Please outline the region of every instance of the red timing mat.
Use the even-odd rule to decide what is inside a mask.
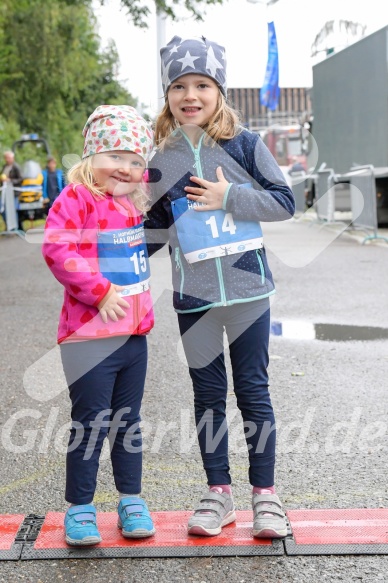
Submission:
[[[87,548],[71,547],[64,541],[63,513],[49,512],[46,516],[43,525],[35,542],[31,547],[23,549],[22,558],[42,558],[86,556],[102,557],[115,556],[151,556],[234,556],[242,554],[248,555],[267,554],[284,554],[284,549],[281,541],[272,541],[268,539],[255,539],[252,534],[252,511],[237,512],[237,521],[223,528],[220,535],[212,537],[191,536],[187,535],[187,522],[192,512],[151,512],[157,533],[153,536],[143,539],[127,539],[122,536],[121,531],[117,527],[117,512],[97,513],[97,519],[98,527],[103,540],[100,544]]]
[[[363,509],[323,509],[289,510],[287,513],[294,538],[286,539],[286,554],[388,554],[388,509]]]
[[[98,513],[97,518],[98,527],[103,540],[104,541],[97,546],[107,548],[127,546],[131,547],[144,546],[149,547],[190,546],[202,546],[211,544],[211,546],[246,545],[271,546],[271,540],[254,539],[252,535],[252,511],[239,512],[237,522],[223,528],[220,535],[212,537],[187,535],[187,523],[192,512],[151,512],[156,531],[154,536],[143,539],[127,539],[122,536],[121,530],[117,528],[117,513]],[[46,516],[44,523],[35,543],[35,549],[54,548],[69,548],[64,539],[64,529],[63,524],[64,514],[60,513],[49,512]]]
[[[255,539],[252,535],[252,511],[237,511],[237,522],[224,527],[220,535],[213,537],[191,536],[187,534],[187,521],[192,512],[152,512],[156,530],[155,536],[144,539],[125,539],[117,527],[117,512],[98,513],[97,519],[103,542],[92,547],[72,547],[65,544],[63,523],[64,513],[49,512],[46,517],[34,515],[0,515],[0,560],[71,558],[147,557],[251,556],[262,555],[334,555],[353,554],[388,555],[388,509],[315,509],[289,510],[287,514],[290,525],[289,534],[284,540]]]
[[[24,515],[18,514],[13,515],[0,515],[0,550],[10,550],[11,548],[17,533],[24,519]]]
[[[291,510],[287,511],[296,544],[388,544],[388,509],[314,509],[312,510]]]
[[[25,515],[19,514],[14,515],[0,515],[0,560],[14,560],[19,558],[22,550],[22,545],[18,545],[14,544],[15,538],[23,522]]]

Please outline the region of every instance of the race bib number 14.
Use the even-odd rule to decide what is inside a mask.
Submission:
[[[262,231],[258,222],[234,220],[233,215],[222,210],[200,212],[193,210],[197,204],[183,197],[172,202],[172,209],[180,245],[187,261],[193,263],[212,258],[244,252],[263,247]]]

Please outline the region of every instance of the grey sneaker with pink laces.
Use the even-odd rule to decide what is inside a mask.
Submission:
[[[220,491],[219,493],[214,489],[207,492],[201,499],[193,514],[190,518],[188,524],[188,533],[193,535],[210,536],[215,536],[221,532],[222,527],[235,521],[236,517],[232,494]]]
[[[253,536],[260,538],[284,538],[287,534],[287,526],[286,517],[281,504],[280,500],[276,494],[254,494],[252,498],[253,516]]]

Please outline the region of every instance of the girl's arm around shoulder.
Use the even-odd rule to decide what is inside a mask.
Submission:
[[[49,212],[46,222],[42,254],[49,268],[58,281],[64,286],[68,293],[84,303],[90,305],[97,306],[109,291],[111,283],[99,273],[97,254],[97,232],[98,224],[94,200],[88,191],[84,188],[69,184],[57,198]]]
[[[295,213],[295,203],[292,191],[288,185],[280,168],[258,134],[244,130],[235,139],[241,149],[246,167],[247,175],[242,182],[244,186],[233,183],[226,192],[223,202],[223,209],[233,213],[236,219],[264,221],[270,222],[290,219]]]

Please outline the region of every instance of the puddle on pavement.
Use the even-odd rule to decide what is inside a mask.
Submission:
[[[283,321],[271,321],[271,335],[291,339],[314,339],[326,341],[344,342],[349,341],[361,341],[388,340],[388,328],[363,326],[342,325],[323,323],[314,323],[303,321],[292,321],[285,320]]]

